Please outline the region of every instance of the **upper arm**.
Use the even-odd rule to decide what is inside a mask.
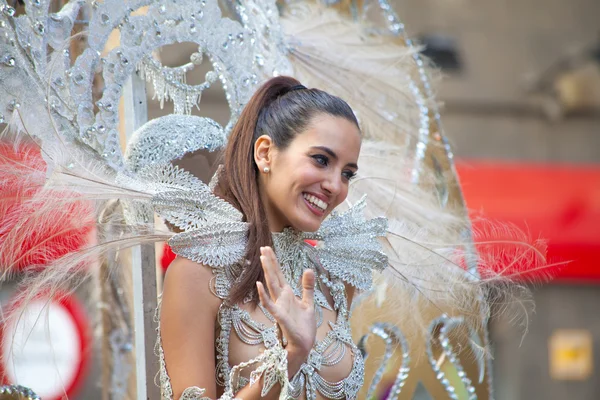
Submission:
[[[344,283],[345,288],[347,297],[347,306],[350,311],[351,308],[353,299],[355,294],[356,288],[350,284],[346,283]]]
[[[160,317],[162,346],[164,351],[165,361],[174,394],[174,399],[178,399],[186,388],[193,386],[197,386],[206,390],[205,396],[216,398],[217,389],[215,375],[215,327],[218,310],[221,301],[210,291],[210,281],[213,275],[211,269],[207,267],[183,258],[177,258],[169,267],[165,278]]]

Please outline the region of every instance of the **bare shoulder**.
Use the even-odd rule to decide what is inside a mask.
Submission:
[[[217,298],[210,288],[214,274],[211,268],[182,257],[177,257],[171,264],[167,270],[164,282],[163,291],[163,308],[170,300],[174,300],[181,307],[184,302],[197,307],[199,303],[216,315],[222,299]]]
[[[183,258],[178,258],[169,266],[165,278],[160,316],[160,330],[166,366],[175,398],[179,398],[185,388],[196,386],[206,389],[206,395],[210,398],[215,398],[217,389],[214,377],[215,369],[215,329],[217,322],[217,314],[222,300],[213,294],[210,288],[213,273],[211,268]]]

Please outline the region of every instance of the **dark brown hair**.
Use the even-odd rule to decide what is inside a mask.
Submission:
[[[266,212],[259,194],[258,180],[259,172],[254,160],[254,145],[259,136],[268,135],[278,149],[283,150],[289,145],[296,135],[306,129],[313,118],[320,113],[345,118],[358,126],[358,122],[350,106],[344,100],[317,89],[308,89],[301,86],[299,81],[290,77],[281,76],[270,79],[259,88],[248,102],[232,130],[224,154],[224,167],[219,175],[216,193],[242,212],[245,221],[250,223],[246,256],[246,264],[237,277],[228,299],[230,304],[240,303],[249,295],[257,302],[256,281],[265,282],[260,259],[260,247],[273,245]]]

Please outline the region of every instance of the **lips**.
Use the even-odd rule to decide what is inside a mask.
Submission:
[[[311,211],[316,215],[320,217],[324,215],[327,208],[328,204],[314,195],[307,193],[303,193],[303,198],[306,204],[310,211]]]
[[[324,211],[327,209],[328,205],[326,202],[315,196],[311,194],[307,193],[303,193],[303,197],[312,205]]]

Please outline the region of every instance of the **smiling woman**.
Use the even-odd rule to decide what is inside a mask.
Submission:
[[[355,399],[364,379],[363,357],[352,340],[348,321],[350,305],[356,282],[371,279],[369,265],[351,279],[334,268],[327,268],[304,242],[307,232],[316,232],[317,238],[326,217],[347,198],[349,183],[358,170],[361,136],[356,117],[346,102],[321,90],[306,88],[293,78],[277,77],[266,82],[252,97],[232,131],[214,193],[237,209],[248,228],[245,255],[241,262],[223,266],[208,264],[203,266],[183,257],[177,258],[170,266],[165,279],[160,322],[161,383],[164,397],[171,398],[257,398]],[[383,233],[381,224],[366,223],[373,263],[382,268],[385,263],[375,237]]]
[[[272,231],[280,231],[287,226],[292,226],[299,230],[311,232],[316,231],[325,217],[346,198],[350,179],[355,175],[360,147],[360,132],[354,123],[343,118],[324,114],[314,116],[304,131],[300,134],[285,148],[280,151],[269,135],[262,135],[255,143],[254,159],[260,171],[264,171],[263,164],[270,172],[259,175],[259,186],[261,190],[261,197]]]

